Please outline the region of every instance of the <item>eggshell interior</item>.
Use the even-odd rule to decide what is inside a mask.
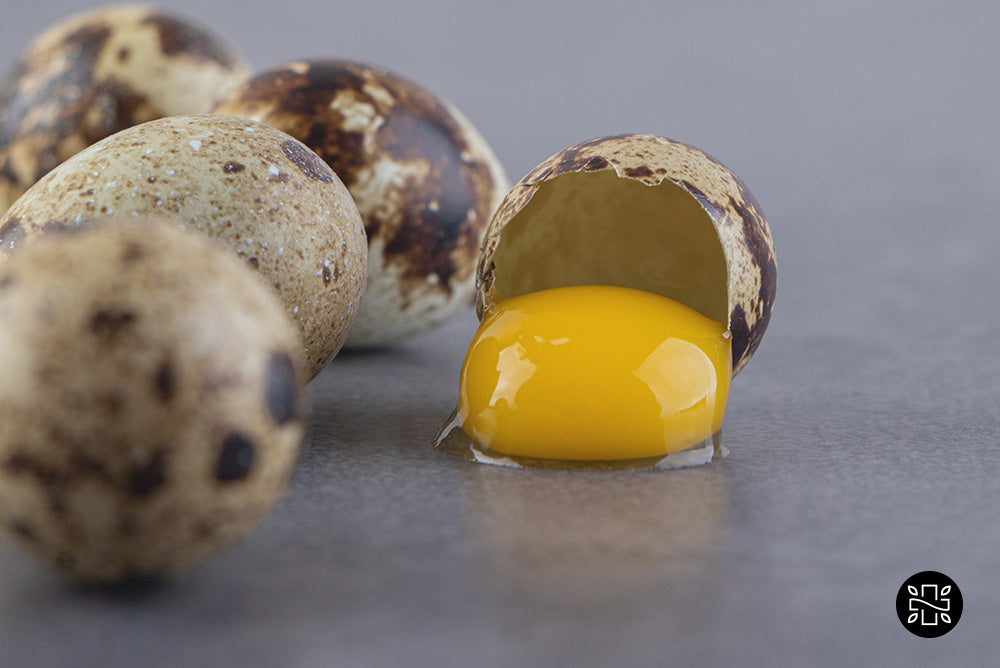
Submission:
[[[540,189],[520,213],[505,226],[502,241],[493,256],[494,269],[491,297],[493,301],[555,287],[595,284],[629,287],[668,296],[721,323],[727,320],[726,286],[728,274],[722,247],[708,214],[690,194],[668,180],[655,187],[620,178],[612,171],[591,174],[575,173],[557,177]]]
[[[733,376],[743,368],[757,348],[770,319],[776,284],[776,264],[770,229],[754,197],[739,178],[718,161],[693,146],[654,135],[626,134],[589,140],[563,150],[539,164],[510,190],[487,227],[477,267],[477,309],[480,316],[500,299],[556,286],[602,284],[636,288],[664,295],[727,325],[732,333]]]

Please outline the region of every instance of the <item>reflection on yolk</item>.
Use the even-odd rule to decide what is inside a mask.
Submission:
[[[702,444],[720,430],[728,393],[731,368],[730,335],[725,326],[663,296],[632,289],[606,286],[575,286],[541,291],[504,300],[487,313],[470,346],[461,372],[458,423],[481,447],[506,455],[559,460],[615,460],[660,456]]]

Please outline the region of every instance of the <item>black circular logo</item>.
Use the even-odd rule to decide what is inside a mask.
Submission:
[[[960,620],[963,608],[963,598],[957,584],[948,576],[936,571],[924,571],[915,574],[906,580],[899,589],[896,600],[896,610],[900,621],[907,630],[916,635],[925,638],[937,638],[951,631]]]

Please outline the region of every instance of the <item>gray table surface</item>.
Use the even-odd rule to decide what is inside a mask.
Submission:
[[[1000,643],[1000,562],[997,352],[1000,227],[995,210],[1000,194],[997,5],[986,3],[645,3],[502,2],[248,3],[168,2],[231,36],[258,69],[306,55],[350,58],[385,65],[450,98],[479,126],[515,179],[551,153],[585,138],[624,131],[650,131],[693,143],[722,160],[747,181],[770,219],[778,254],[778,298],[770,329],[757,356],[734,383],[724,427],[730,458],[704,467],[674,472],[589,474],[506,470],[447,458],[429,447],[432,437],[455,403],[458,367],[476,324],[471,312],[443,329],[386,350],[340,356],[314,383],[314,431],[285,499],[260,528],[228,552],[162,585],[98,592],[69,585],[0,544],[0,665],[352,666],[677,665],[995,665]],[[954,631],[934,641],[911,636],[895,618],[895,592],[909,575],[929,568],[950,574],[964,592],[965,612]],[[0,63],[10,63],[29,38],[76,5],[56,1],[6,8],[0,27]]]

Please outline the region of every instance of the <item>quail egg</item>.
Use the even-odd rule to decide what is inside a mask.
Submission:
[[[355,318],[364,289],[367,267],[367,244],[359,211],[341,181],[317,155],[287,134],[253,120],[206,114],[163,118],[124,130],[83,150],[44,177],[15,203],[0,222],[0,262],[19,247],[22,241],[46,230],[72,227],[89,216],[154,214],[180,225],[194,227],[225,243],[278,290],[290,315],[300,328],[310,379],[321,371],[340,349]]]
[[[527,174],[508,194],[489,224],[478,261],[477,306],[482,322],[467,353],[461,372],[458,408],[436,439],[439,449],[469,458],[511,465],[630,468],[696,465],[722,455],[721,426],[731,378],[745,366],[761,340],[772,310],[777,275],[770,229],[750,191],[732,172],[697,148],[654,135],[614,135],[584,142],[554,155]]]
[[[507,187],[505,172],[481,135],[453,105],[400,76],[370,65],[342,61],[318,60],[292,63],[257,74],[234,91],[216,107],[216,113],[250,117],[269,124],[301,140],[325,159],[347,186],[361,211],[369,241],[369,280],[361,310],[348,341],[348,346],[370,346],[388,343],[442,324],[470,304],[474,289],[474,268],[482,231]]]
[[[218,99],[250,73],[244,59],[228,41],[191,19],[145,5],[113,5],[71,16],[37,37],[24,51],[0,91],[0,212],[5,211],[22,192],[53,168],[87,146],[126,127],[165,116],[208,112]]]
[[[169,574],[198,562],[247,533],[270,511],[284,490],[305,433],[308,402],[301,389],[306,379],[297,333],[272,289],[230,252],[198,233],[132,219],[78,227],[70,233],[48,235],[25,247],[0,270],[0,532],[75,580],[104,581]]]

